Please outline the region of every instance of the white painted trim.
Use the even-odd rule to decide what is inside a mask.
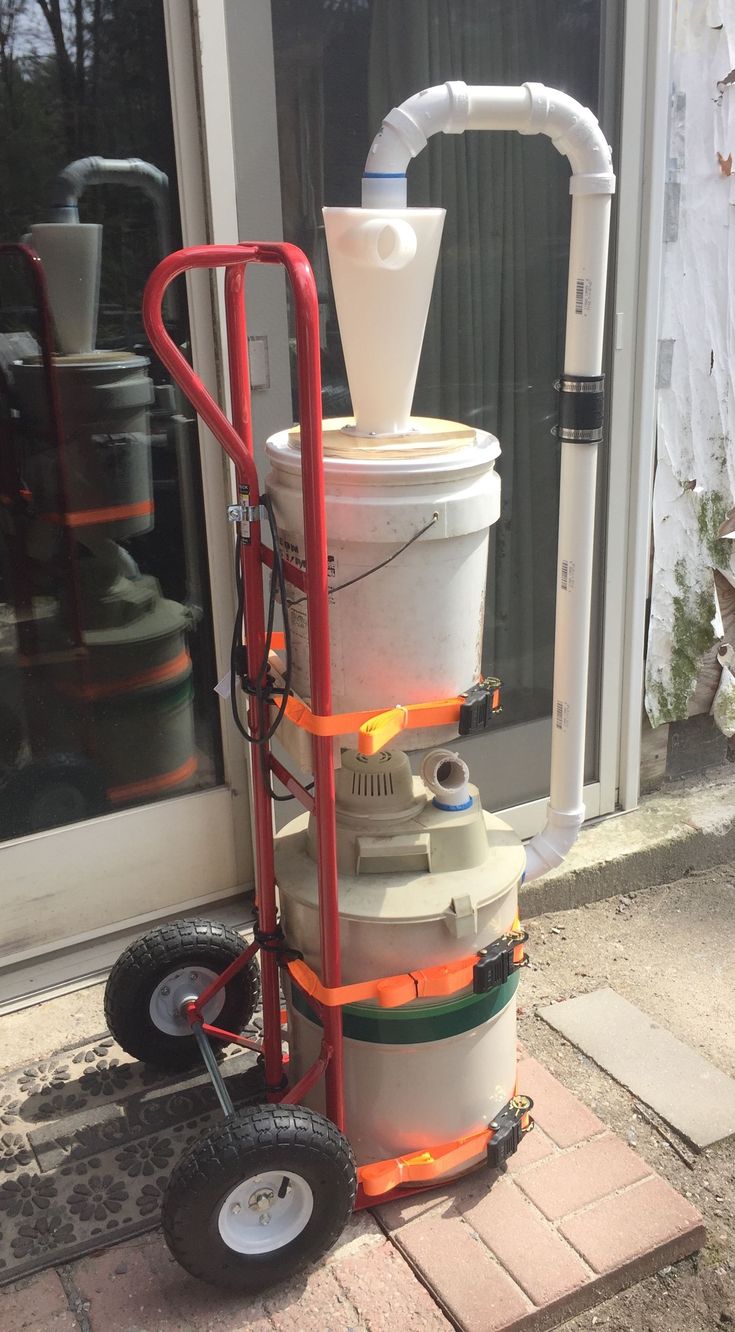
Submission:
[[[106,942],[112,937],[131,931],[137,931],[168,916],[170,912],[158,907],[152,910],[143,911],[119,921],[50,942],[44,949],[43,958],[44,964],[61,954],[93,944]],[[176,916],[183,916],[196,912],[210,905],[223,902],[222,892],[216,890],[208,893],[196,895],[174,904]],[[228,907],[230,911],[235,910],[239,917],[244,918],[250,914],[253,884],[236,885],[236,896],[232,899],[236,905]],[[31,962],[38,957],[38,948],[29,948],[3,958],[3,970],[14,968]]]
[[[85,942],[75,944],[41,957],[34,955],[30,959],[0,973],[0,1016],[104,982],[111,967],[124,949],[138,937],[147,924],[162,922],[161,911],[156,911],[123,922],[118,929]],[[163,920],[199,913],[201,909],[216,906],[216,920],[244,932],[250,931],[253,917],[251,905],[244,896],[224,902],[216,898],[193,899],[179,905],[175,913],[164,916]],[[100,1001],[99,1014],[100,1028],[103,1022],[102,1004]]]
[[[644,633],[655,434],[655,381],[668,106],[668,64],[671,29],[669,0],[643,0],[626,6],[623,91],[618,180],[618,223],[615,288],[611,296],[615,335],[612,391],[609,404],[610,450],[600,733],[600,776],[602,810],[634,808],[639,796]]]
[[[599,748],[600,760],[599,773],[603,810],[611,813],[618,801],[623,650],[627,606],[626,559],[620,555],[626,550],[630,510],[629,480],[633,466],[634,441],[632,429],[636,365],[640,270],[640,225],[643,165],[641,131],[645,109],[647,2],[626,5],[619,145],[615,263],[615,283],[608,296],[608,315],[613,326],[612,383],[608,406],[609,446],[606,546],[603,597],[604,610]]]
[[[229,102],[229,88],[223,0],[164,0],[183,242],[185,246],[237,238],[235,180]],[[228,671],[235,596],[231,530],[225,519],[225,506],[233,492],[231,468],[220,446],[200,422],[201,460],[217,669],[220,677]],[[194,367],[212,394],[227,405],[227,376],[221,373],[226,359],[222,341],[223,311],[221,286],[204,272],[186,276]],[[233,724],[228,702],[220,702],[225,774],[233,795],[233,836],[236,843],[237,873],[232,883],[252,878],[252,862],[247,765],[244,745]]]
[[[643,150],[643,181],[638,332],[636,351],[636,375],[632,433],[634,445],[630,475],[631,496],[627,539],[626,604],[621,713],[620,776],[619,802],[623,809],[633,808],[639,801],[642,711],[644,679],[644,650],[656,433],[656,381],[663,244],[663,227],[668,134],[673,7],[669,0],[649,0],[647,62],[641,73],[641,82],[646,91]]]
[[[197,900],[225,898],[239,881],[235,845],[232,833],[232,793],[221,787],[122,811],[5,843],[2,849],[3,879],[3,969],[42,952],[69,946],[120,927],[121,921],[175,911],[182,898],[194,900],[193,885],[205,886]]]

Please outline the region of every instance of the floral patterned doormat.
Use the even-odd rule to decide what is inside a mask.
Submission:
[[[171,1170],[188,1146],[222,1115],[206,1074],[172,1077],[133,1061],[106,1035],[0,1077],[0,1285],[154,1228],[158,1224],[162,1192]],[[221,1067],[235,1105],[262,1099],[262,1077],[253,1055],[232,1047]]]

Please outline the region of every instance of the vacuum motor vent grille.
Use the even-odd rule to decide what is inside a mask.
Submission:
[[[383,752],[369,757],[357,754],[353,751],[342,751],[342,766],[335,772],[336,803],[339,811],[345,814],[354,814],[362,818],[370,816],[372,806],[376,815],[383,817],[410,811],[414,806],[413,781],[409,762],[405,754],[400,751]]]
[[[352,795],[357,797],[372,798],[388,797],[394,794],[393,772],[372,772],[352,772]]]

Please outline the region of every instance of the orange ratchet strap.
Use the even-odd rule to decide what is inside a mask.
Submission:
[[[488,1152],[488,1164],[500,1165],[517,1146],[521,1139],[534,1125],[530,1114],[532,1103],[529,1098],[516,1094],[488,1128],[453,1142],[399,1157],[369,1164],[358,1168],[358,1179],[364,1193],[369,1197],[379,1197],[403,1186],[428,1184],[473,1163],[487,1151],[496,1148],[492,1156]]]
[[[365,1194],[371,1197],[379,1197],[400,1187],[412,1184],[426,1184],[482,1156],[492,1136],[492,1130],[486,1129],[474,1135],[443,1146],[393,1159],[358,1167],[358,1180]]]
[[[331,737],[358,732],[358,753],[368,756],[378,753],[388,742],[405,729],[450,725],[458,721],[460,708],[464,702],[464,695],[438,701],[397,706],[377,715],[373,709],[324,716],[316,714],[302,701],[291,695],[287,703],[285,711],[287,718],[295,725],[313,735]]]
[[[326,987],[308,964],[302,960],[291,960],[286,963],[291,978],[306,995],[325,1007],[336,1007],[368,1001],[376,1001],[381,1008],[392,1008],[402,1006],[418,998],[447,997],[473,985],[475,966],[485,955],[481,951],[469,957],[407,973],[336,987]],[[510,942],[518,935],[518,942],[513,950],[512,957],[514,967],[523,966],[525,961],[524,945],[526,936],[520,929],[520,923],[517,918],[508,937]]]
[[[376,754],[403,730],[456,724],[460,716],[460,710],[468,698],[464,694],[441,700],[396,706],[378,713],[375,709],[325,715],[315,714],[304,701],[293,695],[288,698],[284,713],[292,724],[312,735],[320,737],[334,737],[358,732],[358,752],[366,757]],[[284,646],[284,634],[273,634],[271,664],[280,676],[284,676],[284,665],[275,654]],[[497,686],[489,691],[489,705],[492,712],[500,711],[501,683],[494,680],[481,683]]]

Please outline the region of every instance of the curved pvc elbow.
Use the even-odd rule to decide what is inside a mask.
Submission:
[[[472,807],[472,798],[468,784],[470,775],[468,767],[457,753],[446,749],[435,749],[426,754],[421,764],[421,778],[432,796],[437,807],[444,810],[461,811]]]
[[[405,208],[406,204],[406,172],[409,162],[425,147],[429,137],[438,132],[461,133],[468,129],[487,130],[515,130],[523,134],[546,133],[560,152],[568,157],[573,173],[571,193],[614,193],[615,185],[610,148],[593,113],[564,93],[530,82],[517,87],[469,86],[457,80],[423,90],[389,112],[371,146],[364,169],[362,202],[365,207]]]
[[[576,840],[585,816],[584,805],[579,809],[567,812],[558,811],[549,806],[547,812],[547,821],[543,830],[532,838],[525,848],[526,860],[525,881],[529,882],[542,876],[562,863]]]
[[[451,81],[421,91],[388,113],[369,150],[364,169],[362,203],[363,207],[406,207],[406,172],[409,162],[422,151],[431,136],[437,132],[462,133],[467,127],[468,95],[467,85],[461,81]]]
[[[565,93],[531,82],[522,85],[530,100],[530,115],[528,127],[520,131],[525,134],[546,133],[557,150],[569,160],[573,175],[570,193],[596,193],[611,194],[615,192],[615,176],[612,169],[612,151],[593,112]]]

